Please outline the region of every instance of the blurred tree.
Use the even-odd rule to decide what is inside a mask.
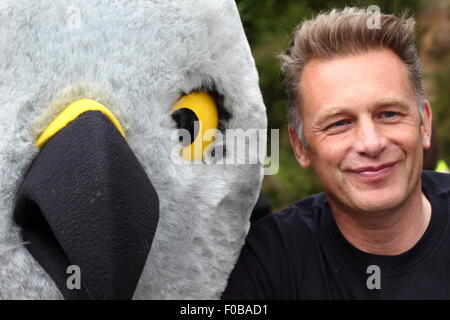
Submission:
[[[418,16],[420,32],[420,50],[419,54],[422,60],[426,94],[431,102],[433,113],[433,118],[435,133],[438,137],[439,157],[450,164],[450,136],[449,132],[450,124],[450,95],[449,91],[450,87],[450,0],[427,0],[422,6]]]

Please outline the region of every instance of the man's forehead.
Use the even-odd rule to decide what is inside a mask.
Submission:
[[[396,104],[410,104],[411,99],[415,99],[415,93],[408,74],[406,67],[398,56],[389,49],[381,49],[354,55],[325,60],[319,59],[313,59],[307,63],[300,78],[299,88],[303,107],[307,106],[307,110],[315,113],[323,106],[332,106],[334,110],[328,110],[332,113],[338,113],[340,109],[361,103],[373,105]]]

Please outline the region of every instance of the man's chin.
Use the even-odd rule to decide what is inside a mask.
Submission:
[[[377,214],[393,210],[399,206],[402,202],[402,198],[397,192],[390,190],[370,190],[365,192],[359,192],[355,195],[353,203],[353,207],[358,211]]]

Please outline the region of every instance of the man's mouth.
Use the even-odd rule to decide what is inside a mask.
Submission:
[[[350,172],[355,174],[360,178],[371,181],[377,181],[382,179],[388,176],[392,171],[395,167],[398,162],[399,161],[390,161],[392,162],[388,162],[372,166],[369,166],[359,167],[355,169],[350,170]]]

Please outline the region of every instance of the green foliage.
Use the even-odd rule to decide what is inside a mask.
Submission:
[[[447,164],[450,164],[450,137],[449,133],[450,123],[450,96],[449,92],[450,84],[450,54],[447,54],[447,63],[442,63],[443,68],[431,76],[434,83],[436,94],[431,104],[433,111],[433,121],[439,137],[439,147],[441,158],[445,160]]]
[[[267,110],[269,124],[269,128],[280,129],[280,169],[277,175],[264,177],[263,192],[277,211],[302,198],[321,191],[320,184],[310,170],[301,169],[292,154],[287,131],[286,111],[287,105],[277,56],[286,48],[289,36],[293,28],[302,20],[322,11],[349,6],[355,6],[366,8],[371,5],[378,5],[383,12],[399,15],[406,11],[410,15],[416,13],[420,8],[421,0],[384,0],[380,1],[370,0],[365,1],[315,0],[236,0],[246,33],[249,40],[260,76],[260,84]],[[441,91],[448,92],[449,76],[450,72],[448,70],[435,77]],[[449,96],[444,94],[439,99],[438,103],[442,111],[442,118],[450,122],[448,112],[445,106],[449,106]],[[448,147],[445,154],[450,154],[450,135],[446,140],[441,142]],[[446,127],[440,128],[444,132],[450,123],[446,123]]]

